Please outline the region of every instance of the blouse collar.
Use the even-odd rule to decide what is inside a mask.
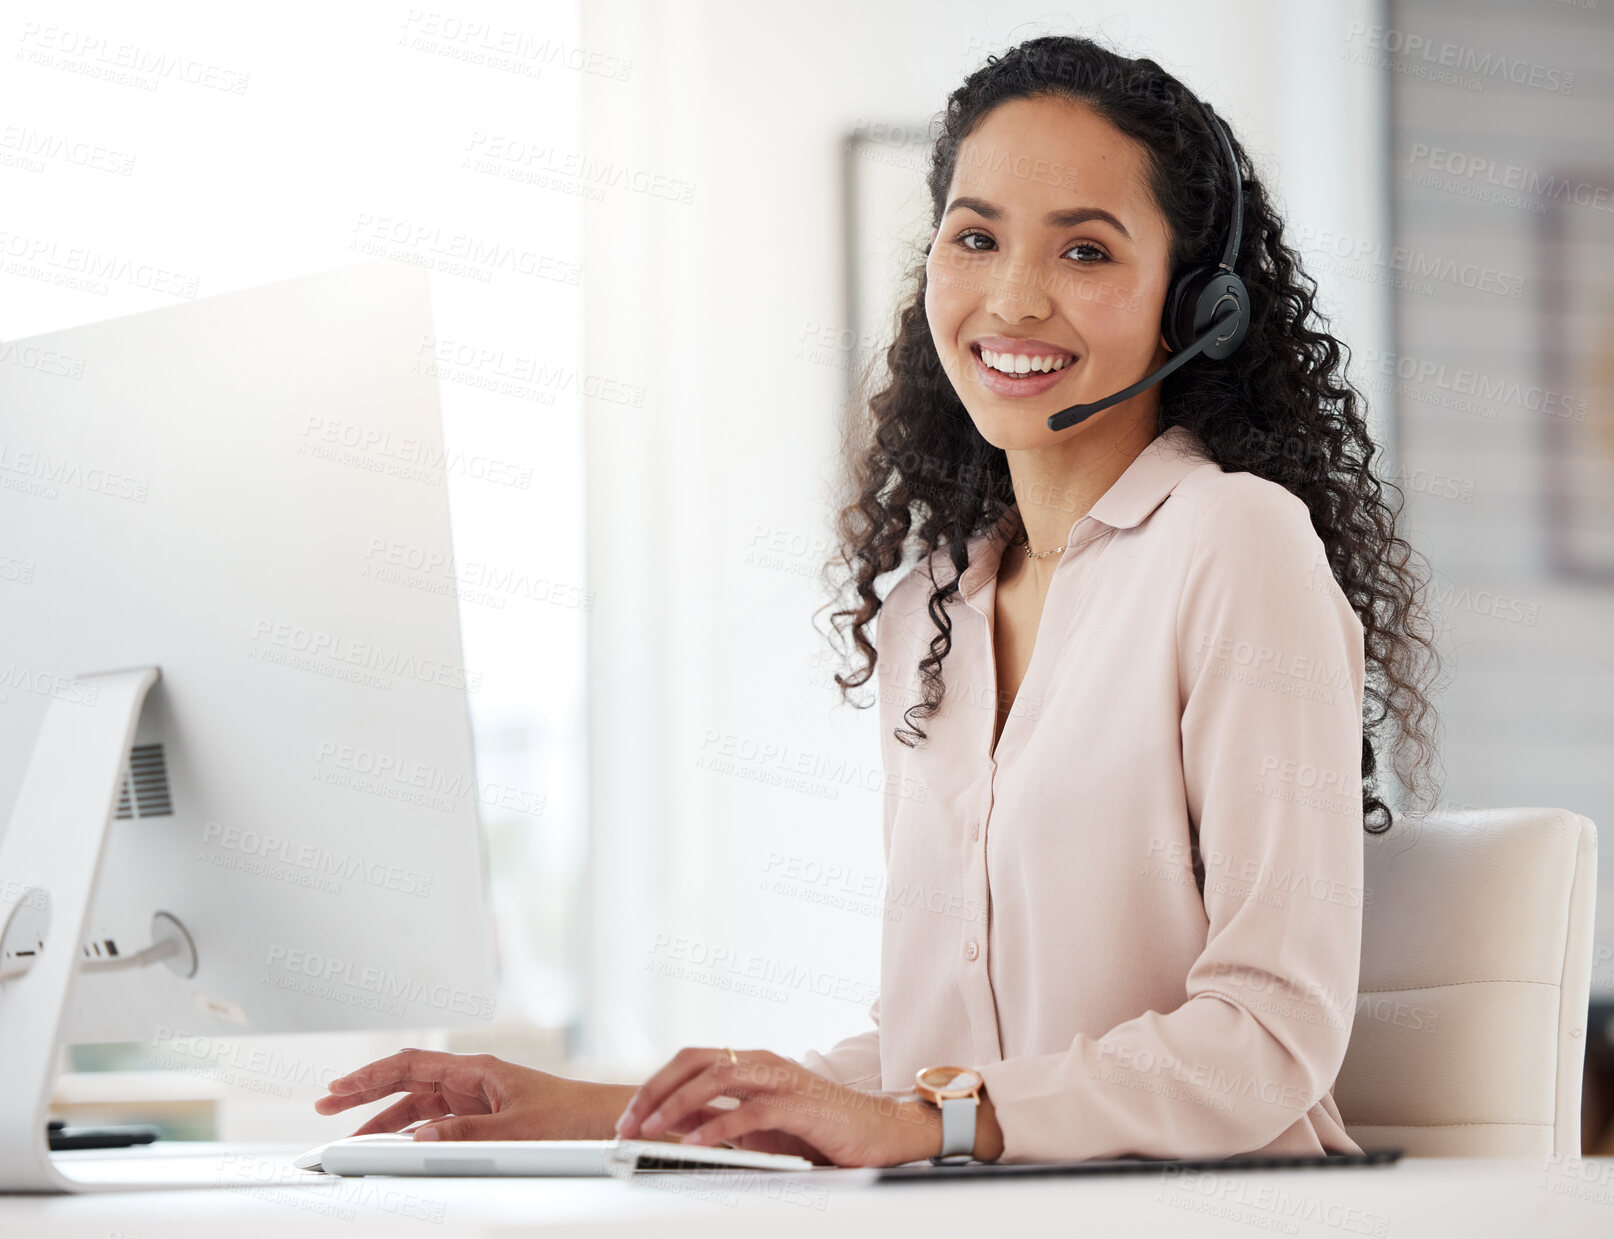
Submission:
[[[1095,530],[1084,537],[1084,523],[1099,524],[1111,529],[1130,529],[1142,523],[1171,493],[1188,472],[1209,459],[1198,436],[1186,426],[1170,426],[1153,439],[1093,505],[1089,512],[1074,522],[1066,542],[1071,547],[1103,531]],[[1003,551],[1021,527],[1018,503],[1011,505],[988,532],[968,539],[969,562],[958,586],[965,600],[970,602],[986,582],[995,579]]]

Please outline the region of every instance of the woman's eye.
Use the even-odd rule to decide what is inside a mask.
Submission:
[[[956,239],[956,243],[966,250],[972,252],[987,252],[993,238],[982,232],[972,230],[961,233]],[[1082,242],[1072,246],[1064,252],[1069,254],[1079,250],[1086,250],[1095,257],[1076,259],[1083,265],[1095,265],[1099,262],[1108,261],[1108,255],[1099,247],[1090,243]],[[988,244],[979,246],[970,243],[976,239]]]

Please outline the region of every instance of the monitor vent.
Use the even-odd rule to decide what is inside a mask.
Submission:
[[[119,820],[171,815],[173,810],[163,748],[159,743],[133,746],[124,776],[115,817]]]

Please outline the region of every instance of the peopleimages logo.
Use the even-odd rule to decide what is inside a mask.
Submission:
[[[442,447],[418,438],[397,435],[390,429],[380,429],[315,414],[307,417],[303,431],[304,443],[299,449],[300,454],[320,454],[310,449],[325,445],[423,470],[435,486],[439,472],[525,489],[530,489],[533,471],[530,465],[520,465],[474,453]]]
[[[399,1013],[397,1002],[424,1003],[440,1010],[490,1020],[495,1012],[495,999],[447,985],[430,983],[371,966],[363,966],[331,956],[271,944],[267,951],[265,980],[279,988],[292,989],[362,1006],[392,1004],[388,1009]],[[374,996],[375,1003],[364,1001],[364,996]]]
[[[0,443],[0,471],[31,479],[47,486],[64,486],[140,503],[148,501],[149,482],[96,466],[85,466],[78,462]],[[4,234],[0,234],[0,252],[3,252]]]
[[[456,800],[466,800],[519,813],[541,816],[547,799],[539,793],[490,780],[481,780],[469,772],[453,774],[424,762],[376,753],[358,746],[321,741],[315,763],[324,770],[315,777],[383,795],[427,796],[439,793],[444,805],[451,811]]]
[[[346,851],[336,852],[316,843],[296,841],[273,834],[207,821],[202,834],[203,852],[197,859],[220,861],[208,855],[210,848],[265,862],[272,877],[276,866],[283,866],[307,873],[311,877],[357,880],[371,886],[422,897],[430,896],[432,877],[415,871]],[[238,862],[223,864],[225,868],[252,869]]]
[[[482,672],[429,657],[419,657],[404,650],[286,622],[264,619],[257,621],[252,635],[255,645],[249,648],[249,656],[263,662],[282,663],[300,669],[330,673],[332,668],[347,671],[356,668],[472,692],[480,690]],[[376,687],[390,688],[390,682],[372,676]]]
[[[0,670],[0,704],[10,699],[10,690],[17,689],[71,703],[93,706],[98,701],[99,685],[82,681],[70,676],[30,668],[14,663]]]
[[[286,1055],[273,1048],[243,1045],[238,1039],[187,1033],[159,1024],[146,1065],[167,1070],[175,1070],[282,1098],[291,1096],[294,1088],[325,1089],[330,1081],[345,1072],[336,1067]]]

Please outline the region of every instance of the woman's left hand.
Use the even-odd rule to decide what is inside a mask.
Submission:
[[[678,1052],[635,1093],[617,1124],[617,1135],[624,1139],[662,1138],[681,1124],[687,1128],[681,1142],[708,1145],[727,1143],[746,1150],[797,1154],[817,1163],[841,1166],[885,1166],[920,1160],[942,1151],[940,1112],[923,1101],[852,1089],[806,1070],[799,1063],[767,1051],[735,1051],[706,1047],[688,1047]],[[719,1096],[735,1097],[741,1104],[726,1110],[709,1104]]]

